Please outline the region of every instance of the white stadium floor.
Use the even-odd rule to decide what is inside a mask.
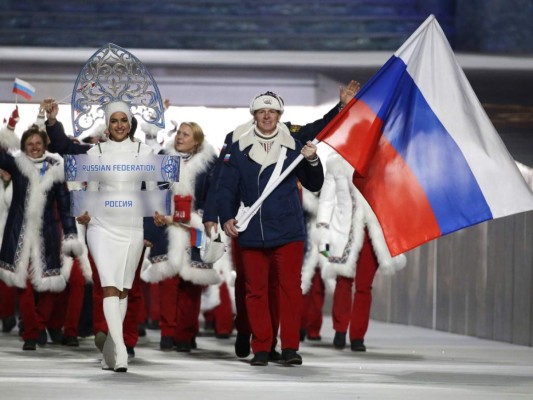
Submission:
[[[533,399],[533,348],[485,340],[414,327],[372,321],[365,341],[368,348],[367,353],[354,353],[347,349],[342,351],[333,349],[331,344],[333,336],[330,317],[326,317],[320,342],[303,342],[300,349],[303,360],[303,366],[288,366],[272,363],[265,367],[251,367],[247,361],[236,358],[233,351],[234,339],[218,339],[207,335],[197,338],[198,348],[189,354],[159,351],[159,331],[148,330],[147,336],[140,339],[126,374],[100,370],[99,355],[91,337],[81,340],[79,349],[50,344],[33,352],[21,350],[22,343],[16,332],[0,334],[0,399],[130,399],[181,399],[209,400],[316,399],[324,400],[343,399],[404,399],[445,400]]]

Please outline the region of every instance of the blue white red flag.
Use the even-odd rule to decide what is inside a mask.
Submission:
[[[32,85],[22,79],[16,78],[15,79],[12,92],[23,97],[27,100],[31,100],[31,99],[35,93],[35,89]]]
[[[355,168],[354,183],[372,207],[381,224],[391,255],[397,255],[438,237],[484,221],[527,211],[533,210],[533,195],[481,105],[458,63],[444,34],[434,16],[430,16],[371,79],[337,117],[317,138],[329,144]]]

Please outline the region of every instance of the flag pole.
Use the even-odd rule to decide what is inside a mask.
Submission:
[[[59,104],[65,102],[65,100],[66,100],[73,95],[71,94],[73,93],[70,93],[68,94],[64,97],[56,102]]]
[[[271,185],[267,186],[260,196],[240,217],[237,221],[236,226],[239,231],[244,231],[252,217],[253,217],[268,195],[272,192],[303,159],[303,155],[300,154],[280,175]],[[329,134],[333,126],[346,114],[353,104],[357,101],[357,97],[354,96],[350,101],[322,130],[312,142],[315,145],[321,142],[321,139]]]

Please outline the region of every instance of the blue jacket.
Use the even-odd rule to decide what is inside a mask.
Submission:
[[[216,209],[216,193],[218,185],[218,180],[223,163],[224,158],[231,148],[232,143],[239,139],[234,137],[234,132],[230,132],[225,138],[224,144],[221,150],[213,172],[212,183],[206,199],[206,203],[204,209],[203,222],[218,222],[218,215]],[[305,125],[298,125],[288,122],[284,122],[293,137],[303,143],[314,139],[340,111],[340,106],[338,103],[320,119]]]
[[[296,241],[306,241],[306,230],[302,202],[298,182],[311,191],[319,191],[323,183],[324,175],[321,163],[313,167],[308,161],[302,160],[298,165],[265,200],[259,210],[250,221],[246,230],[239,233],[238,242],[242,247],[270,248]],[[242,138],[231,146],[230,153],[221,168],[216,197],[217,211],[222,225],[230,219],[235,218],[240,202],[247,206],[251,206],[258,198],[267,184],[275,168],[275,163],[268,166],[261,172],[261,165],[253,160],[249,154],[253,146],[242,147]],[[299,141],[292,139],[294,143],[294,148],[287,148],[286,158],[283,165],[283,171],[298,156],[303,145]]]

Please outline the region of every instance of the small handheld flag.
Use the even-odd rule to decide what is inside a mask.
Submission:
[[[35,89],[32,85],[25,81],[21,79],[17,78],[15,78],[14,84],[12,92],[23,97],[27,100],[31,100],[31,99],[35,93]]]

